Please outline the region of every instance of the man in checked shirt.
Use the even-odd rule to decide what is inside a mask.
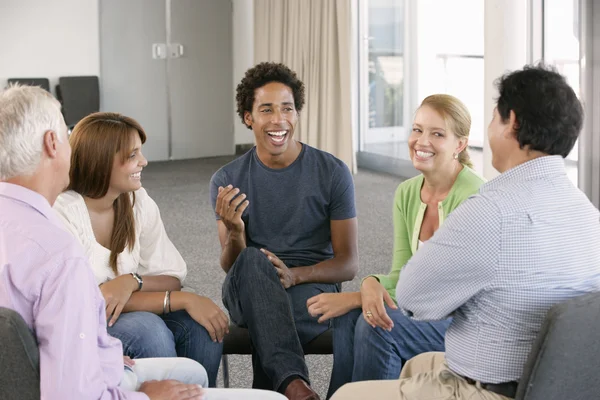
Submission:
[[[419,320],[440,320],[452,315],[454,319],[446,332],[446,353],[425,353],[410,360],[403,369],[399,380],[360,382],[345,385],[333,396],[333,400],[375,398],[385,400],[439,399],[502,400],[514,397],[524,364],[547,311],[555,304],[586,293],[600,291],[600,216],[598,211],[567,177],[563,159],[569,154],[577,140],[583,121],[582,105],[563,76],[542,64],[503,75],[497,82],[499,94],[488,134],[493,166],[502,174],[480,187],[480,192],[459,206],[428,242],[412,258],[403,269],[396,290],[397,304],[410,316]]]

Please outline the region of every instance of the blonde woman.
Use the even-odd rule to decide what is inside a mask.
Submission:
[[[321,294],[308,300],[307,305],[312,316],[320,316],[320,323],[333,318],[334,338],[334,364],[328,397],[344,384],[353,381],[388,379],[397,379],[404,363],[415,355],[429,351],[444,351],[444,334],[451,320],[431,322],[416,322],[405,316],[397,308],[394,300],[396,287],[401,269],[415,252],[431,238],[448,215],[466,199],[477,192],[484,180],[473,171],[467,150],[471,120],[469,112],[461,101],[451,95],[437,94],[425,98],[416,112],[408,142],[410,156],[414,166],[421,174],[400,184],[396,190],[393,208],[394,236],[393,263],[389,274],[369,276],[362,281],[360,292]]]
[[[215,386],[217,373],[222,352],[222,339],[228,330],[228,318],[221,309],[208,298],[180,290],[187,271],[186,264],[166,233],[157,205],[142,187],[141,174],[147,162],[142,152],[142,145],[146,139],[146,134],[138,122],[121,114],[100,112],[87,116],[76,125],[69,139],[72,149],[69,188],[58,197],[54,207],[69,230],[81,243],[89,258],[95,276],[106,303],[106,313],[108,320],[108,333],[122,341],[125,355],[135,358],[158,357],[186,357],[198,361],[207,369],[210,386]]]

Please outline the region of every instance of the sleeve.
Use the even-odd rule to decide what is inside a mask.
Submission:
[[[45,399],[122,400],[149,400],[144,393],[127,392],[115,386],[110,388],[105,370],[108,366],[102,363],[98,350],[98,333],[102,302],[98,303],[99,294],[87,262],[81,258],[72,258],[54,268],[45,279],[41,289],[41,293],[34,306],[35,333],[37,338],[40,356],[40,383],[41,397]],[[114,381],[119,377],[112,376]]]
[[[408,315],[418,320],[443,320],[493,282],[497,270],[501,241],[501,218],[499,210],[493,203],[480,195],[476,195],[465,202],[451,213],[445,223],[436,232],[423,248],[416,252],[404,268],[396,289],[397,304]]]
[[[139,242],[140,240],[140,273],[143,275],[166,275],[178,278],[182,284],[187,274],[187,266],[181,255],[174,245],[168,237],[157,204],[145,193],[137,197],[135,201],[140,201],[138,212],[142,221]]]
[[[340,164],[335,171],[332,186],[332,190],[330,206],[330,220],[341,220],[354,218],[356,217],[355,194],[353,178],[346,164],[340,161]]]
[[[400,191],[400,187],[396,194],[393,209],[394,240],[392,266],[390,273],[386,275],[371,275],[378,279],[382,285],[388,292],[393,299],[395,295],[396,286],[398,282],[401,270],[411,257],[412,253],[410,241],[410,231],[409,233],[404,213],[399,207]]]
[[[218,194],[218,190],[219,186],[226,187],[230,182],[226,182],[226,178],[225,173],[221,168],[211,177],[210,186],[209,188],[210,192],[210,199],[213,211],[215,215],[216,220],[220,220],[220,216],[216,212],[216,202]]]

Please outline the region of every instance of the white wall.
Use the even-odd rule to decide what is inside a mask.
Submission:
[[[487,136],[487,127],[492,119],[493,111],[496,105],[497,90],[494,83],[497,78],[509,71],[521,69],[528,62],[528,46],[527,46],[529,22],[528,5],[526,1],[520,0],[486,0],[484,11],[484,112],[485,118],[483,127],[485,135],[483,153],[483,176],[489,180],[499,175],[492,165],[492,155]]]
[[[99,75],[99,53],[98,0],[0,0],[0,88],[5,87],[7,78],[24,77],[49,77],[53,93],[59,76],[86,75]]]
[[[242,123],[236,112],[235,91],[236,87],[243,77],[245,72],[254,65],[254,23],[253,0],[233,0],[233,81],[234,85],[233,90],[233,98],[232,102],[234,111],[232,114],[234,118],[235,145],[240,144],[254,143],[254,136],[251,130],[247,129]]]
[[[86,75],[100,75],[99,24],[99,0],[0,0],[0,88],[6,87],[7,78],[22,77],[49,77],[53,93],[59,76]],[[253,0],[233,0],[233,61],[232,118],[234,118],[235,144],[254,143],[253,133],[243,125],[235,112],[235,88],[243,76],[246,70],[254,65],[254,33]]]

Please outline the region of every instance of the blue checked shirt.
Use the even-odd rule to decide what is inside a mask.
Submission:
[[[598,211],[567,177],[561,156],[546,156],[521,164],[483,185],[479,193],[466,201],[451,213],[442,227],[415,254],[403,269],[396,290],[397,304],[409,315],[418,320],[440,320],[452,315],[453,320],[446,334],[446,357],[449,367],[458,374],[486,383],[498,383],[519,380],[527,357],[549,307],[569,298],[600,290],[600,216]]]

